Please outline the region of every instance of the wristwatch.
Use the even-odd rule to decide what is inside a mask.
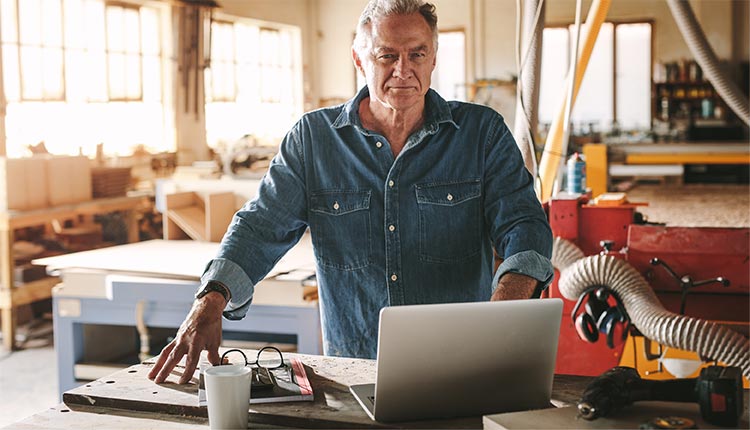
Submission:
[[[203,288],[198,291],[195,295],[195,299],[199,299],[211,292],[217,292],[221,294],[228,303],[231,297],[229,289],[220,283],[216,281],[208,281]]]

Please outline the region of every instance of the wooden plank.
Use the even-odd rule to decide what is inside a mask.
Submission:
[[[167,210],[172,209],[177,209],[177,208],[193,206],[199,203],[199,199],[197,195],[193,192],[182,192],[169,194],[165,197],[166,206]]]
[[[167,216],[174,224],[186,233],[191,239],[198,241],[207,241],[207,238],[205,234],[206,216],[203,210],[196,206],[189,206],[172,209],[168,209]]]
[[[368,360],[293,354],[287,354],[299,357],[304,364],[312,385],[315,398],[313,402],[300,402],[261,404],[253,405],[250,409],[250,424],[272,425],[307,428],[398,427],[421,428],[480,428],[482,417],[475,417],[447,420],[385,424],[372,421],[350,393],[348,387],[353,384],[372,383],[375,379],[375,360]],[[153,359],[143,364],[132,366],[109,376],[66,392],[63,396],[64,403],[75,410],[108,408],[144,412],[160,417],[177,415],[191,417],[207,417],[206,407],[198,407],[197,392],[197,372],[191,383],[184,385],[175,384],[184,368],[176,368],[166,382],[158,385],[147,379],[146,375],[153,365]],[[557,376],[553,390],[553,397],[558,404],[568,405],[576,400],[590,378]]]
[[[6,295],[0,296],[0,308],[8,309],[31,303],[51,297],[52,288],[60,282],[60,279],[56,277],[49,277],[29,282],[20,287],[16,287],[12,288],[10,297]]]
[[[212,193],[206,196],[206,211],[205,215],[206,221],[206,236],[208,241],[215,242],[220,242],[230,223],[235,212],[235,200],[234,193],[229,192],[223,193]]]
[[[39,225],[49,222],[53,219],[66,219],[73,218],[79,215],[95,214],[99,214],[117,211],[124,211],[133,210],[145,203],[146,199],[144,196],[129,196],[94,200],[78,203],[25,211],[17,211],[13,210],[5,211],[0,211],[0,227],[15,228],[19,228]]]

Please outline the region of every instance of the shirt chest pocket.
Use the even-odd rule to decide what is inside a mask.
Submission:
[[[431,262],[444,263],[454,262],[470,258],[478,254],[481,249],[482,213],[481,208],[481,184],[479,179],[458,182],[422,184],[416,185],[416,197],[419,209],[419,245],[420,259]]]
[[[351,190],[326,190],[311,194],[310,215],[310,226],[316,257],[321,265],[344,270],[355,270],[369,265],[371,257],[371,238],[370,207],[371,191]]]

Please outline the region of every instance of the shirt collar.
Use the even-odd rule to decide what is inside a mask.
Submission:
[[[425,105],[426,115],[426,119],[423,128],[431,133],[435,132],[441,123],[448,123],[453,125],[457,130],[461,127],[453,120],[450,106],[434,89],[429,89],[426,95],[426,101]],[[367,86],[364,86],[355,97],[348,101],[344,106],[341,112],[332,125],[335,128],[342,128],[346,126],[353,126],[364,131],[359,115],[359,106],[361,101],[369,96],[369,90]]]

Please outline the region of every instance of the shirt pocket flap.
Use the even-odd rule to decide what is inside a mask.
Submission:
[[[479,179],[461,182],[420,184],[416,186],[416,195],[418,204],[431,204],[447,206],[454,206],[471,199],[481,196],[481,184]]]
[[[311,194],[311,211],[321,213],[337,216],[346,214],[360,210],[364,210],[369,209],[370,205],[371,191],[347,190],[334,190],[330,191],[323,191]]]

